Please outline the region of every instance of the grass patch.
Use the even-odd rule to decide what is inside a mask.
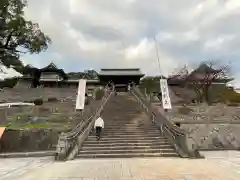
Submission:
[[[20,123],[9,123],[5,124],[1,124],[0,126],[9,128],[10,129],[45,129],[51,127],[47,124],[34,124],[26,123],[28,124]]]
[[[23,128],[34,129],[42,129],[49,128],[51,127],[47,124],[25,124],[24,123]]]

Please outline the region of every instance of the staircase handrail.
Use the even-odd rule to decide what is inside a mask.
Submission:
[[[151,102],[152,101],[148,101],[137,87],[132,87],[131,92],[145,111],[150,117],[151,118],[153,123],[160,127],[161,132],[163,133],[174,146],[180,156],[184,157],[199,158],[201,157],[199,153],[196,148],[195,144],[191,138],[187,135],[186,131],[177,126],[166,118],[164,115],[157,110],[152,107]]]
[[[81,130],[82,128],[82,124],[83,126],[84,122],[88,122],[90,119],[94,117],[94,116],[98,111],[104,103],[104,102],[107,98],[109,96],[109,92],[110,92],[112,91],[105,88],[104,91],[104,96],[101,98],[98,108],[94,110],[93,111],[90,116],[86,119],[84,121],[84,119],[71,130],[70,132],[62,134],[64,136],[68,139],[75,138]]]
[[[87,137],[88,137],[90,133],[93,128],[95,121],[95,120],[100,113],[103,109],[105,105],[108,101],[112,95],[113,93],[113,91],[109,91],[109,93],[107,97],[103,100],[103,102],[97,110],[95,114],[92,117],[82,129],[78,134],[71,145],[71,149],[70,147],[67,156],[66,154],[66,159],[69,160],[73,159],[78,153],[81,148],[83,143]]]
[[[58,141],[56,156],[56,159],[61,160],[65,160],[71,152],[77,145],[77,140],[76,140],[84,131],[88,126],[89,128],[89,124],[91,124],[95,118],[102,110],[107,101],[109,100],[113,92],[113,90],[109,90],[108,88],[104,88],[104,96],[101,98],[100,103],[100,104],[96,110],[86,119],[81,121],[73,130],[67,133],[64,133],[60,134]]]

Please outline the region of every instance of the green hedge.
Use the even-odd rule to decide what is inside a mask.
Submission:
[[[43,99],[42,99],[38,98],[40,99],[36,99],[32,102],[36,105],[42,105],[43,103]]]
[[[55,102],[59,100],[55,97],[49,97],[47,101],[50,102]]]

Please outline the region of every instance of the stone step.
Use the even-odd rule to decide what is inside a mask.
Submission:
[[[102,132],[104,134],[121,134],[132,135],[139,134],[137,135],[141,134],[139,135],[143,134],[141,135],[152,134],[156,134],[160,135],[161,131],[159,130],[142,130],[144,129],[140,130],[122,129],[102,129],[101,133]],[[96,132],[95,128],[91,133],[95,133]]]
[[[159,132],[160,128],[156,126],[157,127],[152,126],[154,127],[150,126],[124,126],[126,125],[118,126],[107,126],[105,124],[103,130],[106,131],[123,131],[127,130],[128,131],[154,131],[158,130]]]
[[[176,158],[180,156],[176,153],[150,153],[146,152],[144,153],[132,153],[120,154],[122,153],[118,154],[80,154],[75,157],[78,158],[135,158],[142,157],[140,158],[147,157],[145,158],[150,157],[176,157]]]
[[[140,126],[153,127],[157,127],[154,125],[152,125],[150,120],[129,121],[118,120],[106,121],[105,119],[104,124],[106,125],[110,125],[115,126],[119,125],[132,126],[138,127]]]
[[[158,143],[156,142],[163,143],[168,143],[168,140],[164,139],[118,139],[120,140],[110,139],[106,140],[100,139],[99,141],[95,138],[93,139],[89,139],[85,141],[85,144],[93,144],[100,143],[105,144],[120,143]]]
[[[123,115],[116,116],[114,112],[114,116],[109,116],[111,117],[105,118],[103,115],[103,119],[105,119],[105,123],[116,123],[120,122],[127,123],[136,123],[136,121],[130,119],[126,119],[123,117],[127,117],[128,118],[129,116],[125,114]],[[146,118],[140,118],[139,117],[138,122],[142,121],[146,122],[144,121],[150,121],[145,119]],[[131,116],[129,117],[134,117],[136,116],[136,112],[134,115],[135,116]]]
[[[160,135],[160,132],[148,133],[150,132],[136,132],[132,133],[124,132],[106,132],[104,131],[100,134],[103,136],[117,137],[128,136],[145,136],[150,137],[148,136],[153,136],[155,137]],[[96,134],[95,130],[94,132],[92,132],[90,136],[95,136]]]
[[[150,139],[152,140],[146,139],[142,140],[136,139],[128,139],[112,140],[108,140],[110,139],[106,140],[100,139],[99,141],[95,139],[89,139],[84,142],[84,145],[93,144],[112,144],[116,143],[119,144],[119,143],[123,144],[130,143],[134,144],[139,143],[154,143],[169,144],[168,140],[166,139],[160,139],[162,140],[156,139]]]
[[[112,112],[106,115],[103,114],[103,119],[116,120],[116,119],[119,120],[123,120],[122,116],[123,117],[136,117],[136,115],[139,116],[137,115],[143,112],[139,111],[134,111],[126,113],[125,111],[119,112],[118,110],[118,113],[113,112],[113,110],[108,110]]]
[[[140,136],[142,137],[138,136],[132,137],[124,136],[120,137],[116,137],[102,136],[100,139],[100,141],[111,140],[116,140],[114,141],[123,140],[140,140],[138,141],[147,140],[166,140],[166,138],[157,136],[158,137],[153,136],[155,137]],[[86,139],[89,140],[95,140],[96,138],[96,136],[90,136]]]
[[[139,126],[133,125],[129,126],[123,125],[104,125],[104,128],[103,129],[109,130],[113,129],[114,130],[126,130],[124,129],[131,130],[156,130],[158,129],[157,125],[156,127],[152,126]]]
[[[105,146],[101,144],[97,144],[99,145],[94,147],[85,145],[81,150],[84,151],[89,151],[96,150],[94,151],[103,150],[109,151],[116,150],[135,149],[133,150],[142,149],[148,150],[151,149],[172,149],[174,148],[170,145],[157,145],[153,144],[145,146],[141,145],[125,145],[125,144],[121,146],[113,145],[109,146]]]
[[[154,149],[152,148],[150,149],[115,149],[99,150],[100,149],[96,150],[97,149],[89,150],[81,150],[79,154],[118,154],[135,153],[146,153],[144,152],[153,153],[165,153],[163,152],[169,153],[173,153],[176,151],[173,148],[167,149],[154,148]]]
[[[107,113],[109,114],[105,113],[105,115],[103,112],[103,117],[109,117],[113,118],[114,117],[119,117],[117,116],[121,117],[123,114],[120,113],[124,112],[124,115],[131,114],[135,115],[133,116],[139,115],[135,113],[143,113],[142,109],[134,109],[127,111],[126,111],[123,109],[116,109],[112,107],[113,108],[105,108],[105,110],[109,110],[107,111],[111,113]],[[114,114],[116,116],[110,116]],[[126,106],[125,108],[127,108]]]
[[[108,129],[102,129],[102,132],[105,133],[118,133],[123,134],[121,133],[136,134],[137,134],[141,133],[139,134],[143,133],[141,134],[151,133],[149,134],[158,133],[158,135],[161,131],[157,129],[153,130],[145,129],[112,129],[114,128],[110,129],[106,128]],[[92,132],[96,132],[95,128],[94,130],[93,128]]]
[[[133,129],[141,130],[145,129],[154,130],[155,128],[155,130],[159,127],[152,127],[141,125],[137,125],[133,124],[133,125],[120,124],[116,125],[112,125],[104,124],[104,129],[120,129],[118,130],[125,129],[131,129],[135,130]]]
[[[117,117],[122,117],[123,114],[120,113],[124,112],[124,115],[135,115],[133,116],[139,115],[135,113],[141,113],[143,112],[142,109],[135,109],[127,111],[119,109],[117,110],[113,108],[111,109],[107,109],[112,111],[109,112],[111,113],[105,114],[103,112],[103,117],[111,117],[111,119],[113,119]],[[114,116],[110,116],[112,115],[114,114]]]
[[[86,141],[85,141],[83,145],[83,147],[94,147],[92,148],[102,146],[106,147],[119,146],[150,146],[154,145],[159,146],[172,146],[172,144],[166,141],[166,142],[157,141],[143,142],[129,142],[131,143],[127,142],[105,142],[107,143],[99,141],[100,142],[96,141],[95,142],[95,143],[90,142],[90,143]]]
[[[147,128],[158,128],[153,126],[154,127],[152,127],[148,125],[147,126],[143,124],[139,124],[131,123],[132,124],[128,123],[129,124],[118,122],[120,123],[115,123],[107,124],[109,123],[104,123],[104,127],[107,128],[111,127],[116,128],[122,127],[120,128],[124,127],[133,128],[142,128],[140,127]]]
[[[102,138],[145,138],[143,139],[150,138],[160,138],[159,133],[149,134],[143,134],[145,133],[137,134],[123,134],[125,133],[119,134],[114,134],[104,133],[104,131],[101,135]],[[92,134],[88,137],[91,138],[96,138],[96,135],[94,134]]]
[[[115,129],[117,130],[111,129],[104,129],[101,131],[105,134],[128,134],[126,135],[130,134],[128,135],[135,134],[147,134],[145,133],[152,134],[156,133],[159,134],[160,132],[160,130],[156,129],[158,130],[133,130],[123,129],[125,130],[119,129]],[[94,131],[91,133],[95,133],[95,129]]]

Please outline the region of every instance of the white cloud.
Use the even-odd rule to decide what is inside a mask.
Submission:
[[[39,66],[44,65],[48,62],[55,60],[58,65],[68,71],[81,69],[93,68],[98,69],[102,67],[140,67],[145,72],[149,74],[159,73],[159,70],[156,58],[156,52],[153,38],[155,35],[159,43],[159,54],[162,68],[165,74],[171,74],[177,66],[196,63],[201,60],[218,59],[223,60],[225,59],[238,61],[240,54],[238,48],[240,44],[240,5],[239,0],[188,0],[182,1],[170,0],[166,1],[160,0],[126,0],[122,1],[112,0],[97,1],[87,0],[29,0],[29,6],[26,11],[27,17],[39,23],[43,31],[50,36],[53,42],[47,53],[40,54],[35,61],[36,56],[32,56],[23,57],[23,60],[30,62]]]

